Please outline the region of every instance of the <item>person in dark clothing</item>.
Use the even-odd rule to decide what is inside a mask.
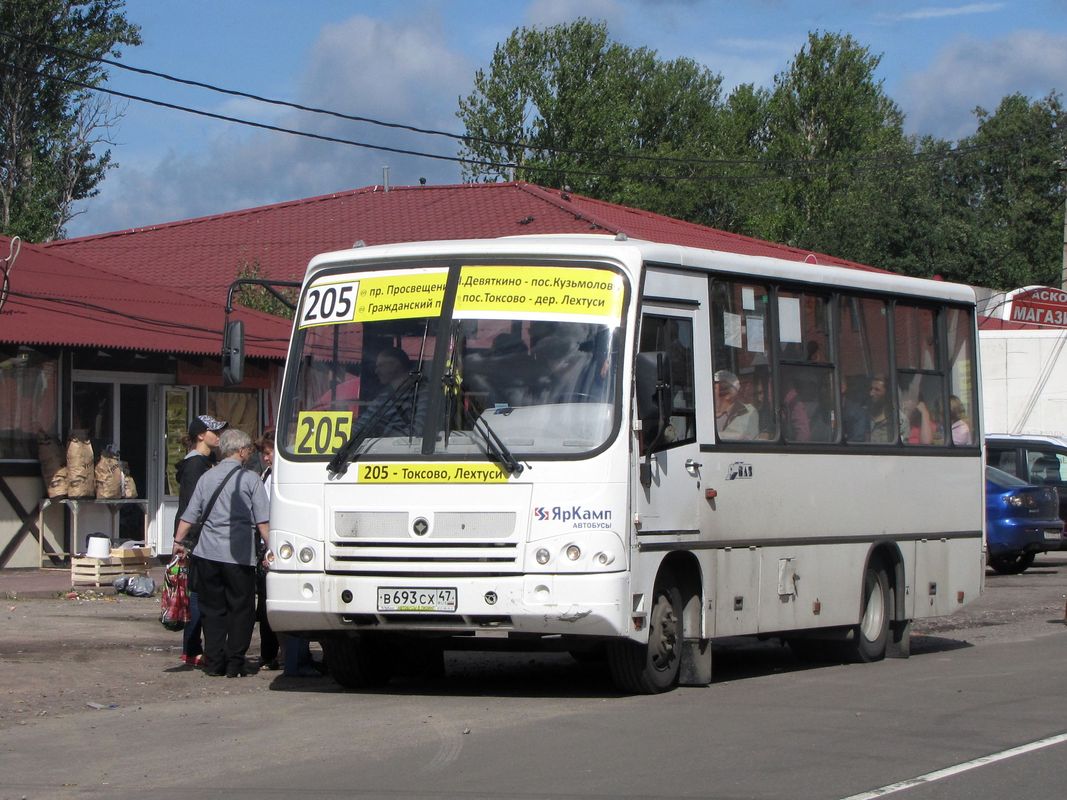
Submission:
[[[205,674],[212,676],[241,677],[247,674],[245,658],[252,636],[255,619],[257,538],[267,545],[269,537],[269,501],[259,476],[243,467],[255,449],[247,433],[231,428],[222,435],[220,445],[222,461],[201,477],[175,534],[174,551],[179,552],[192,525],[210,508],[191,556],[203,621]],[[268,546],[264,566],[274,558]]]
[[[227,427],[228,423],[207,415],[202,415],[193,419],[188,428],[188,442],[189,452],[176,468],[176,474],[179,485],[178,504],[175,517],[175,531],[201,477],[216,463],[221,431]],[[198,667],[203,664],[202,622],[197,593],[189,591],[190,619],[184,628],[181,661],[189,666]]]

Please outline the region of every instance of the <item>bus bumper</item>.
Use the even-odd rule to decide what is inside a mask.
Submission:
[[[573,575],[535,575],[502,577],[476,576],[428,578],[409,576],[372,577],[282,572],[270,572],[267,577],[267,613],[272,628],[278,632],[310,632],[363,631],[400,632],[429,631],[468,634],[509,632],[552,635],[610,636],[627,635],[630,582],[626,572]],[[456,610],[452,612],[386,612],[378,610],[378,588],[399,587],[406,589],[456,589]]]

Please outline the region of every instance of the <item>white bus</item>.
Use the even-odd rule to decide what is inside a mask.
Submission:
[[[910,620],[951,613],[980,595],[984,573],[984,507],[974,295],[968,287],[883,273],[597,236],[543,236],[362,247],[315,257],[308,268],[296,317],[280,407],[271,519],[274,565],[268,579],[268,614],[273,628],[321,641],[331,675],[345,687],[379,685],[420,664],[440,668],[443,649],[484,647],[545,648],[604,658],[622,691],[652,693],[711,681],[711,644],[717,637],[778,637],[803,654],[825,653],[861,661],[909,655]]]

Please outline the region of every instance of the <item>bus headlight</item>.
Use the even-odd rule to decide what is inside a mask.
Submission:
[[[285,541],[278,549],[278,556],[283,560],[288,560],[292,558],[294,551],[293,545]]]
[[[616,571],[626,567],[626,550],[621,537],[617,532],[609,530],[597,530],[567,531],[551,537],[546,537],[529,545],[525,552],[524,561],[528,571],[536,573],[574,574]]]
[[[304,563],[310,563],[314,558],[314,550],[310,547],[303,547],[299,552],[299,560]]]

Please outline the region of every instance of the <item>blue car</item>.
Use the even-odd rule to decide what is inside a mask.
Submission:
[[[1062,549],[1064,541],[1064,523],[1059,517],[1059,493],[1054,487],[1032,485],[1002,470],[986,466],[986,504],[988,565],[1001,574],[1018,574],[1030,567],[1038,553]]]

